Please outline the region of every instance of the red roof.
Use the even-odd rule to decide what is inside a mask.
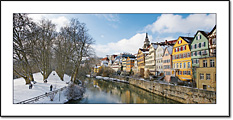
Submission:
[[[104,60],[108,61],[109,60],[106,56],[105,58],[102,58],[101,61],[105,61]]]
[[[166,41],[171,44],[174,44],[178,41],[176,40],[169,40],[171,41]]]

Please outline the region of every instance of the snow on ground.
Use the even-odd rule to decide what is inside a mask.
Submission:
[[[69,85],[65,83],[70,81],[70,77],[68,75],[64,75],[64,81],[61,80],[55,71],[52,71],[47,80],[49,82],[45,83],[43,81],[43,77],[41,73],[40,72],[38,73],[33,74],[34,79],[37,83],[33,85],[32,89],[29,89],[29,85],[25,85],[25,80],[22,78],[15,79],[13,80],[14,82],[14,96],[13,100],[15,104],[16,103],[35,97],[36,97],[43,94],[50,92],[50,85],[54,86],[53,87],[53,90],[59,89],[63,87],[67,86]],[[50,101],[48,96],[46,99],[41,99],[35,103],[56,103],[59,97],[57,94],[54,99],[54,101]],[[62,101],[66,101],[66,99],[64,95],[62,94],[65,90],[61,93],[60,99],[59,103],[62,103]],[[58,93],[59,95],[59,92]]]

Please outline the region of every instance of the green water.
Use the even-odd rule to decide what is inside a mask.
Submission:
[[[70,101],[66,104],[118,104],[116,103],[125,104],[179,104],[179,102],[151,93],[142,89],[129,84],[116,82],[108,81],[98,80],[94,78],[88,78],[84,81],[83,81],[86,88],[86,90],[82,99],[73,101]]]

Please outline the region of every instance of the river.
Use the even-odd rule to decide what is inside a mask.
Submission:
[[[179,102],[160,96],[144,90],[142,89],[129,84],[117,82],[110,81],[98,80],[94,78],[87,78],[84,82],[86,89],[82,99],[67,102],[67,104],[118,104],[116,103],[125,104],[134,104],[132,103],[139,104],[179,104]]]

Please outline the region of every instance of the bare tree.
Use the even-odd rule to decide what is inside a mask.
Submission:
[[[43,80],[47,79],[52,70],[51,66],[52,54],[52,49],[53,41],[55,38],[56,37],[55,24],[54,25],[51,21],[43,19],[43,20],[40,21],[38,29],[35,30],[33,34],[34,36],[35,37],[31,39],[34,39],[33,52],[32,57],[34,61],[35,65],[36,64],[40,71],[43,76]]]
[[[58,65],[56,71],[58,71],[60,77],[63,77],[64,73],[66,72],[70,73],[71,77],[71,81],[75,81],[79,73],[80,68],[81,66],[80,65],[84,57],[88,57],[93,54],[91,54],[91,46],[89,45],[93,44],[94,41],[93,40],[88,33],[88,31],[84,23],[81,23],[77,20],[79,19],[72,19],[67,27],[62,28],[60,33],[56,41],[56,53],[57,61]]]
[[[32,69],[33,64],[31,59],[30,56],[32,53],[32,40],[30,39],[32,30],[36,25],[28,18],[26,14],[25,14],[15,13],[17,14],[13,14],[13,65],[14,63],[13,69],[14,73],[18,75],[19,76],[24,78],[26,82],[26,84],[28,84],[32,81],[34,81]]]

